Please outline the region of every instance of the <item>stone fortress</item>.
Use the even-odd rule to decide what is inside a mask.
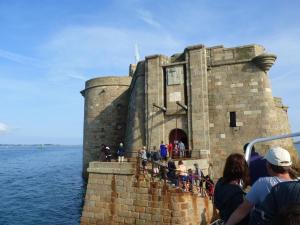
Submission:
[[[99,221],[103,224],[197,224],[201,221],[208,221],[211,217],[211,203],[204,199],[184,193],[173,192],[161,182],[154,183],[136,174],[136,160],[138,149],[145,145],[148,149],[159,148],[161,140],[166,143],[182,140],[191,151],[191,162],[198,161],[203,169],[207,170],[210,163],[216,177],[220,176],[226,157],[233,152],[242,152],[244,144],[256,138],[281,134],[290,133],[287,111],[280,98],[273,97],[269,78],[267,73],[276,60],[276,56],[265,52],[261,45],[249,45],[226,49],[222,46],[206,47],[202,44],[185,48],[183,52],[172,56],[156,55],[148,56],[136,65],[130,65],[129,76],[101,77],[87,81],[85,89],[81,92],[85,99],[84,114],[84,149],[83,170],[85,178],[89,176],[86,198],[81,224],[95,224]],[[124,142],[128,162],[120,164],[116,163],[95,162],[104,157],[100,151],[101,144],[106,144],[115,152],[120,142]],[[296,157],[295,150],[291,139],[284,139],[274,142],[289,150]],[[262,154],[272,143],[265,142],[256,146]],[[192,219],[187,215],[193,213]]]

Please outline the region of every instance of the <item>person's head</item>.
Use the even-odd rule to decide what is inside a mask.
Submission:
[[[121,147],[123,147],[123,143],[121,141],[120,146]]]
[[[198,163],[194,163],[194,167],[196,168],[200,168],[199,167]]]
[[[206,175],[205,178],[206,181],[211,181],[211,179],[209,175]]]
[[[233,153],[235,154],[232,154],[227,157],[223,173],[223,178],[225,183],[228,183],[235,180],[242,180],[245,185],[247,185],[249,181],[249,171],[247,163],[243,155],[238,153]]]
[[[178,165],[183,165],[183,161],[181,160],[179,160],[178,163]]]
[[[161,144],[163,144],[163,141],[161,141]]]
[[[279,213],[273,221],[273,224],[276,225],[296,225],[300,224],[300,203],[291,203],[287,205],[288,206],[282,208]]]
[[[246,143],[243,147],[244,153],[245,155],[247,147],[249,144],[250,143]],[[251,153],[254,153],[255,151],[255,149],[254,144],[251,149]]]
[[[169,160],[171,161],[168,161],[168,166],[170,169],[174,169],[175,168],[176,170],[176,166],[174,161],[173,160]]]
[[[192,174],[192,172],[193,174],[192,169],[188,169],[188,174]]]
[[[277,146],[275,147],[270,148],[264,158],[267,160],[267,170],[270,175],[282,174],[289,173],[290,169],[292,164],[291,157],[288,151],[280,147]]]

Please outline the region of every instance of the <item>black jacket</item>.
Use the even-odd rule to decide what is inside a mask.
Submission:
[[[214,203],[215,207],[219,210],[221,219],[226,222],[234,211],[244,200],[245,194],[246,194],[240,186],[232,184],[226,183],[224,183],[223,178],[220,178],[217,183],[215,187],[214,198]],[[238,225],[244,225],[248,224],[249,219],[248,215],[246,218],[241,221]]]

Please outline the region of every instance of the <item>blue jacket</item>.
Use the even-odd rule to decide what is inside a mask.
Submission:
[[[167,149],[165,145],[163,144],[161,144],[160,147],[160,153],[162,158],[163,156],[163,158],[167,156]]]
[[[118,152],[117,150],[117,155],[120,156],[124,156],[125,152],[124,148],[123,147],[119,147]]]

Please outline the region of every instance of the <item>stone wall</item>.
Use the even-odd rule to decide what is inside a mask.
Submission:
[[[129,91],[128,113],[127,120],[127,126],[125,140],[125,146],[127,154],[127,157],[135,157],[138,151],[142,146],[146,145],[146,139],[145,108],[145,62],[141,60],[138,64],[133,75],[132,83],[131,83]]]
[[[131,82],[131,77],[103,77],[90,80],[86,82],[85,90],[81,92],[85,99],[84,114],[84,141],[83,146],[84,150],[83,159],[83,169],[84,177],[88,177],[86,172],[89,162],[97,160],[104,160],[104,155],[100,151],[101,144],[106,144],[112,149],[113,153],[115,152],[119,143],[124,140],[126,128],[127,111],[128,101],[128,89]]]
[[[202,45],[197,45],[186,48],[187,73],[187,77],[188,109],[188,123],[189,131],[188,129],[189,139],[190,145],[193,150],[192,155],[194,157],[205,157],[209,154],[210,150],[209,118],[208,85],[207,65],[206,48]]]
[[[115,149],[120,141],[125,141],[126,152],[128,157],[136,157],[138,149],[145,145],[149,149],[158,148],[161,141],[168,144],[170,132],[177,128],[183,130],[187,137],[188,147],[193,150],[192,157],[202,158],[210,154],[211,161],[217,175],[221,174],[226,157],[233,152],[242,152],[243,145],[253,139],[286,133],[290,133],[290,129],[287,115],[287,109],[278,98],[273,97],[269,78],[267,73],[275,61],[276,56],[265,52],[264,48],[259,45],[249,45],[232,48],[226,48],[219,46],[207,48],[203,45],[188,46],[182,53],[169,57],[161,55],[154,55],[146,57],[144,61],[139,62],[137,66],[130,65],[130,77],[118,77],[98,78],[87,81],[86,88],[83,92],[85,99],[84,142],[84,172],[89,162],[99,158],[99,148],[102,143],[111,145]],[[262,154],[272,145],[280,145],[289,150],[296,158],[296,152],[291,139],[287,139],[255,145]],[[234,126],[230,126],[230,114],[235,116],[236,122]],[[177,102],[184,106],[179,106]]]
[[[164,100],[165,96],[164,87],[164,75],[162,66],[166,64],[168,61],[167,57],[160,55],[147,56],[145,62],[145,107],[146,137],[147,147],[150,148],[153,146],[159,146],[161,141],[166,136],[166,132],[164,124],[165,120],[164,112],[152,105],[155,104],[160,107],[164,107]]]
[[[275,117],[273,117],[273,122],[272,120],[270,124],[274,135],[277,135],[278,133],[283,134],[287,134],[291,132],[291,131],[288,119],[288,112],[287,114],[288,107],[282,104],[282,98],[274,97],[274,105],[275,105],[274,109]],[[271,142],[270,146],[273,145],[285,146],[290,152],[292,156],[294,162],[295,162],[299,159],[298,154],[293,143],[293,140],[289,138],[290,139],[283,139]],[[277,121],[282,121],[280,122]]]
[[[252,61],[255,57],[263,52],[263,47],[256,45],[251,45],[232,49],[217,48],[213,49],[208,49],[209,61],[208,81],[209,91],[209,117],[211,142],[211,155],[212,161],[216,174],[221,174],[224,164],[226,158],[230,153],[237,152],[243,153],[243,145],[257,138],[288,133],[290,133],[289,125],[286,113],[274,102],[269,79],[267,72],[260,68]],[[278,144],[288,149],[293,153],[295,152],[291,140],[286,139],[279,141],[275,141],[268,143],[257,144],[256,149],[263,154],[270,146]],[[236,126],[231,128],[230,124],[230,112],[236,113]]]
[[[91,162],[89,169],[89,178],[83,211],[81,219],[81,225],[103,224],[108,225],[121,225],[125,224],[132,225],[169,225],[173,224],[184,225],[196,225],[209,223],[213,215],[213,210],[211,200],[200,197],[196,194],[182,192],[181,190],[170,187],[162,181],[153,181],[143,175],[138,176],[136,170],[136,164],[127,162],[121,164],[117,163],[95,162]]]

